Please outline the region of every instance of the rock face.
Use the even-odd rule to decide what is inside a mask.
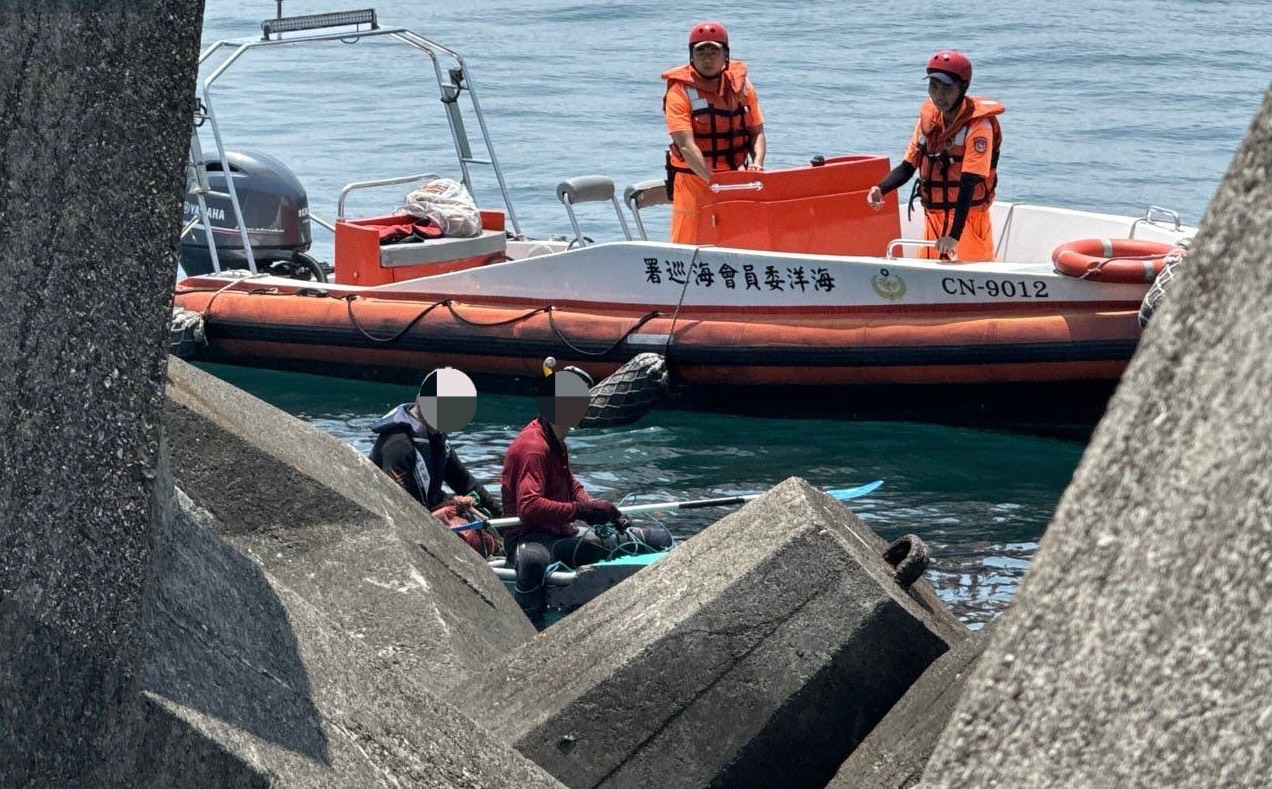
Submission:
[[[928,760],[962,693],[969,675],[983,651],[992,625],[976,632],[936,660],[854,750],[828,785],[828,789],[904,789],[918,784]]]
[[[452,691],[449,698],[497,736],[510,743],[569,786],[823,786],[850,751],[935,658],[966,636],[966,629],[947,612],[923,580],[906,592],[896,585],[880,555],[886,545],[843,506],[794,478],[687,541],[669,555],[537,636],[487,673]]]
[[[1262,785],[1272,771],[1272,717],[1267,700],[1272,697],[1272,597],[1267,594],[1272,541],[1272,399],[1272,367],[1267,350],[1272,331],[1272,111],[1270,91],[1207,213],[1189,256],[1181,266],[1061,503],[1020,592],[994,634],[925,772],[925,783],[937,786]]]
[[[200,370],[172,358],[165,425],[177,485],[216,518],[210,527],[341,627],[439,693],[524,642],[535,632],[509,593],[476,552],[430,517],[419,504],[356,450]]]
[[[0,323],[0,785],[126,784],[115,756],[133,748],[128,720],[140,687],[143,595],[149,583],[150,527],[172,495],[155,484],[163,476],[159,445],[167,322],[171,301],[203,3],[196,0],[138,2],[6,3],[0,13],[0,214],[0,288],[9,296]]]
[[[11,300],[0,316],[0,786],[493,786],[559,786],[552,778],[431,693],[469,666],[482,663],[532,632],[510,598],[460,541],[406,509],[414,504],[381,473],[345,453],[327,473],[346,473],[350,481],[333,493],[330,478],[306,465],[338,454],[309,431],[283,445],[316,453],[304,462],[268,454],[215,416],[218,400],[178,405],[181,434],[214,449],[202,467],[180,469],[194,488],[210,488],[217,451],[237,451],[259,483],[230,476],[199,505],[175,492],[161,429],[167,338],[203,3],[184,1],[7,4],[0,16],[0,284]],[[232,399],[260,440],[296,425]],[[212,398],[187,378],[180,394]],[[214,534],[232,534],[238,550]],[[360,586],[389,585],[382,595]]]

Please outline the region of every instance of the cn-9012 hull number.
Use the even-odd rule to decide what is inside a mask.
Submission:
[[[959,277],[944,277],[941,281],[942,288],[946,294],[954,296],[983,296],[991,298],[1049,298],[1046,280],[1008,279],[979,279]]]

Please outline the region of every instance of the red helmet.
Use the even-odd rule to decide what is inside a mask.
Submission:
[[[951,75],[964,83],[970,83],[972,75],[972,62],[962,53],[950,50],[943,50],[932,56],[927,65],[927,72],[930,76],[935,72]]]
[[[717,43],[726,48],[729,46],[728,32],[724,26],[717,22],[711,21],[705,21],[696,25],[691,31],[689,38],[689,44],[690,48],[699,43],[708,41]]]

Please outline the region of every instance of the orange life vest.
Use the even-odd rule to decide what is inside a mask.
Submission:
[[[712,93],[691,65],[686,65],[663,73],[662,78],[668,82],[668,92],[675,83],[683,84],[690,103],[695,143],[702,152],[707,163],[715,172],[741,169],[752,153],[753,138],[748,129],[749,124],[747,98],[751,89],[745,64],[735,60],[720,74],[720,94]],[[676,145],[671,143],[668,154],[668,167],[676,172],[692,173]]]
[[[925,103],[921,111],[919,145],[921,156],[918,168],[917,193],[924,208],[930,211],[954,211],[959,199],[959,184],[969,128],[978,120],[987,118],[992,130],[991,172],[976,186],[970,205],[974,207],[989,204],[993,201],[997,180],[996,172],[1002,136],[997,117],[1005,108],[1001,103],[988,99],[967,97],[955,121],[945,128],[941,111],[930,101]]]

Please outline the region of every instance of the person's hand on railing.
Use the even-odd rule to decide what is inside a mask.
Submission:
[[[952,260],[956,259],[957,249],[960,241],[950,236],[940,236],[935,243],[935,247],[938,253],[945,259]]]

